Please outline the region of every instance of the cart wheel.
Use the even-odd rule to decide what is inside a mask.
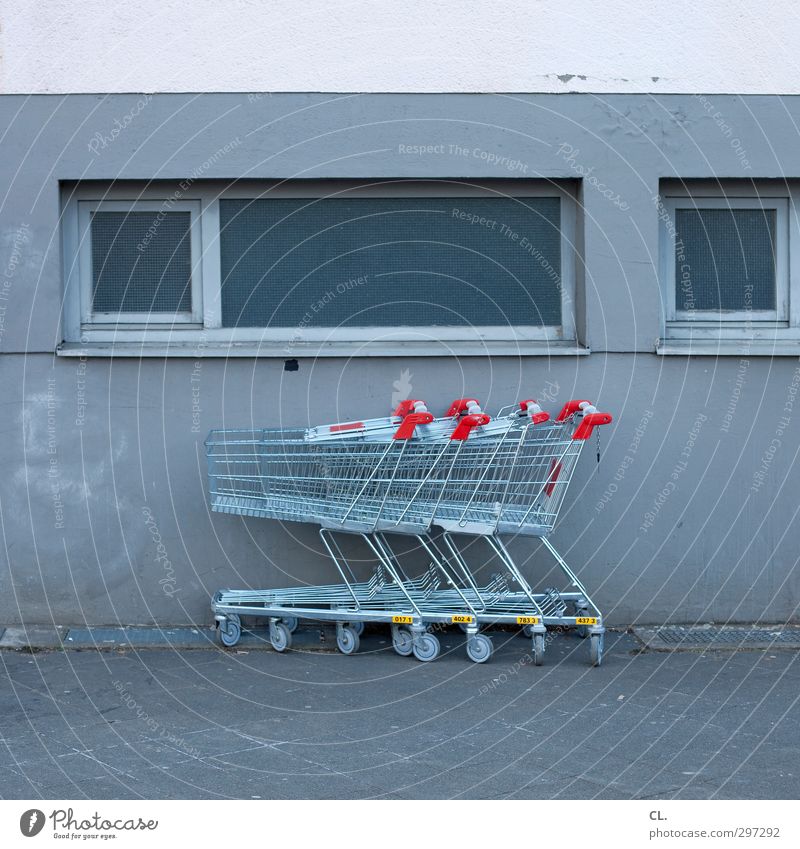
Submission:
[[[358,621],[351,624],[350,622],[351,626],[359,637],[363,634],[365,627],[365,623],[362,621]]]
[[[604,634],[591,634],[589,640],[590,662],[593,667],[601,667],[604,647]]]
[[[523,626],[523,635],[528,638],[532,638],[534,634],[534,629],[533,631],[534,626],[530,625]]]
[[[291,633],[288,627],[282,622],[270,623],[270,638],[272,646],[276,652],[283,652],[290,648],[292,640]]]
[[[348,655],[354,654],[358,651],[360,643],[359,635],[354,627],[350,625],[346,625],[337,628],[337,645],[339,649],[343,654]]]
[[[533,636],[533,644],[534,666],[542,666],[544,661],[545,645],[545,635],[541,633],[535,633]]]
[[[488,636],[478,633],[468,640],[466,649],[469,659],[476,663],[483,663],[489,660],[493,652],[493,645],[491,640]]]
[[[220,638],[223,645],[227,647],[233,647],[239,642],[241,635],[241,624],[240,617],[235,614],[230,614],[226,619],[220,623]]]
[[[298,617],[289,616],[287,617],[283,617],[281,620],[292,635],[296,631],[299,625],[299,621]]]
[[[412,654],[413,648],[413,639],[411,633],[405,628],[393,628],[392,633],[392,642],[394,650],[401,656],[408,656]]]
[[[440,643],[438,639],[435,635],[424,633],[413,642],[413,652],[415,657],[422,662],[429,662],[435,660],[438,656],[440,652]]]

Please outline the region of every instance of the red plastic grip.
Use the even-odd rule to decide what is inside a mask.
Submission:
[[[478,401],[473,398],[463,398],[454,400],[445,415],[445,417],[451,417],[459,415],[467,410],[473,404],[478,405]]]
[[[592,434],[594,427],[607,424],[611,422],[612,418],[611,414],[605,413],[592,413],[583,417],[579,425],[576,429],[572,438],[575,440],[585,440]]]
[[[473,428],[487,424],[491,421],[490,416],[483,414],[472,414],[462,418],[450,437],[451,440],[455,440],[462,441],[467,439]]]
[[[532,418],[533,424],[538,424],[546,422],[550,419],[550,414],[546,412],[542,411],[541,412],[533,414]],[[527,413],[528,405],[537,403],[535,399],[527,399],[519,402],[520,409],[523,413]]]
[[[418,403],[425,403],[419,399],[408,399],[400,402],[394,411],[392,415],[399,417],[404,417],[409,414],[414,412],[415,406]]]
[[[364,423],[359,421],[360,422],[353,422],[331,425],[329,429],[330,433],[334,433],[360,429],[364,429]]]
[[[428,424],[434,421],[434,416],[429,413],[411,413],[406,415],[404,419],[393,436],[393,439],[410,439],[413,435],[418,424]]]
[[[590,404],[591,402],[584,400],[571,400],[564,405],[557,418],[556,421],[564,421],[571,415],[580,410],[580,405],[585,403]]]

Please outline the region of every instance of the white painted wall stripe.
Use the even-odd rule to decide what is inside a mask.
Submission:
[[[800,10],[790,0],[705,0],[673,0],[669,4],[652,0],[571,0],[567,3],[512,0],[493,4],[482,0],[306,0],[302,3],[244,0],[139,0],[134,4],[104,0],[0,0],[0,93],[236,91],[482,92],[673,92],[800,93],[800,75],[796,47],[800,33]]]

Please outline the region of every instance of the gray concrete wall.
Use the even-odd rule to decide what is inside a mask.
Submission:
[[[208,623],[208,596],[221,586],[271,585],[296,580],[328,580],[332,573],[310,528],[208,514],[206,506],[202,438],[214,426],[297,424],[385,413],[401,371],[409,370],[414,394],[437,408],[455,396],[474,393],[491,409],[518,397],[543,396],[549,410],[571,397],[590,397],[615,415],[615,424],[602,432],[602,461],[597,467],[593,444],[584,454],[553,540],[580,572],[613,623],[722,619],[775,621],[795,617],[800,596],[796,519],[800,501],[795,471],[800,443],[794,399],[800,376],[795,357],[660,357],[651,352],[662,330],[657,276],[658,228],[652,197],[665,177],[800,178],[798,98],[714,96],[712,102],[747,150],[748,168],[703,101],[690,96],[288,95],[207,95],[155,95],[137,110],[138,96],[0,97],[0,218],[6,299],[0,344],[3,425],[0,443],[0,622]],[[235,137],[243,141],[202,172],[207,177],[514,177],[475,155],[401,155],[397,145],[445,143],[519,159],[531,175],[574,180],[578,162],[624,201],[625,209],[585,182],[582,190],[585,279],[582,338],[593,349],[589,357],[300,359],[297,372],[284,372],[282,359],[202,359],[200,378],[201,433],[192,432],[192,359],[60,358],[54,352],[59,341],[62,280],[59,240],[59,180],[184,178]],[[549,581],[547,560],[530,540],[517,540],[512,548],[533,575]],[[579,153],[570,161],[557,150],[564,143]],[[127,126],[112,138],[116,120]]]

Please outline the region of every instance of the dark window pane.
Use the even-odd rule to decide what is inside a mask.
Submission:
[[[147,212],[96,212],[92,214],[91,233],[93,286],[93,312],[191,312],[191,277],[190,212]]]
[[[676,306],[678,310],[744,311],[776,309],[775,255],[776,211],[752,209],[676,209]]]
[[[221,235],[222,308],[223,326],[272,327],[529,325],[548,326],[561,325],[560,198],[429,198],[221,200]]]

